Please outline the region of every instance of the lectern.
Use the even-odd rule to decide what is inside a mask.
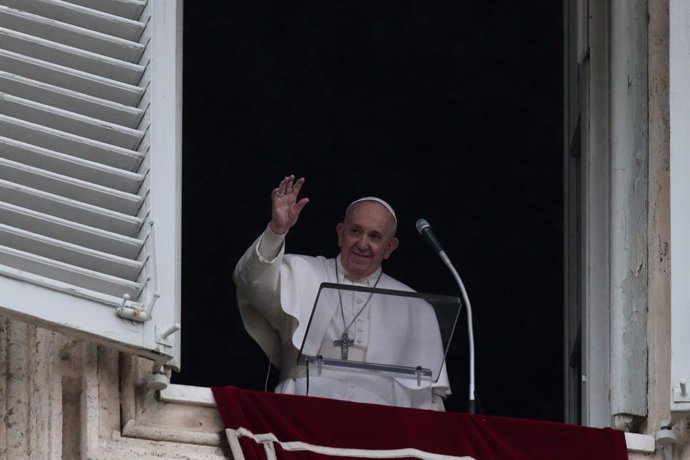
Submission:
[[[371,389],[383,388],[391,382],[413,389],[431,388],[438,380],[444,367],[445,359],[460,314],[461,304],[459,297],[331,283],[322,283],[317,294],[304,338],[298,356],[298,366],[303,367],[307,378],[329,378],[341,380],[353,379],[360,385],[371,385]]]

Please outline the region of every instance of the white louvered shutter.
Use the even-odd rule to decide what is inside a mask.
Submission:
[[[181,119],[181,1],[171,0],[0,0],[0,311],[66,333],[98,341],[178,366],[180,333],[172,333],[179,324],[180,285]]]

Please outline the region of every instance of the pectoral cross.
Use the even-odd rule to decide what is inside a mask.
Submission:
[[[341,356],[343,360],[348,360],[348,353],[349,347],[354,344],[354,340],[350,339],[347,332],[343,332],[340,340],[335,340],[333,343],[334,346],[341,346]]]

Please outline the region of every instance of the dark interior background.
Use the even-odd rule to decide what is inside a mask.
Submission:
[[[377,195],[389,201],[398,212],[400,247],[383,268],[391,275],[423,292],[460,295],[452,275],[416,232],[415,221],[422,217],[429,221],[461,275],[473,304],[476,347],[476,383],[482,413],[554,420],[563,418],[562,81],[562,6],[559,0],[393,1],[185,1],[184,42],[183,337],[182,371],[172,382],[203,386],[230,385],[263,390],[268,362],[244,330],[236,308],[231,272],[238,258],[265,227],[270,216],[270,192],[285,174],[307,177],[303,194],[311,199],[297,226],[288,234],[288,252],[334,256],[337,252],[335,227],[348,203],[363,195]],[[468,362],[464,316],[447,360],[455,395],[446,401],[448,410],[466,411]]]

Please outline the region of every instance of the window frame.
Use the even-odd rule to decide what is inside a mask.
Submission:
[[[671,280],[670,284],[671,320],[671,383],[670,402],[672,413],[690,413],[690,388],[682,389],[681,382],[685,380],[685,386],[690,380],[690,336],[687,331],[690,324],[690,286],[687,281],[690,277],[690,242],[687,237],[690,232],[690,161],[690,136],[686,128],[690,123],[690,90],[687,86],[687,72],[690,72],[690,5],[683,1],[671,0],[669,7],[670,28],[669,35],[669,62],[670,156],[670,240]]]

